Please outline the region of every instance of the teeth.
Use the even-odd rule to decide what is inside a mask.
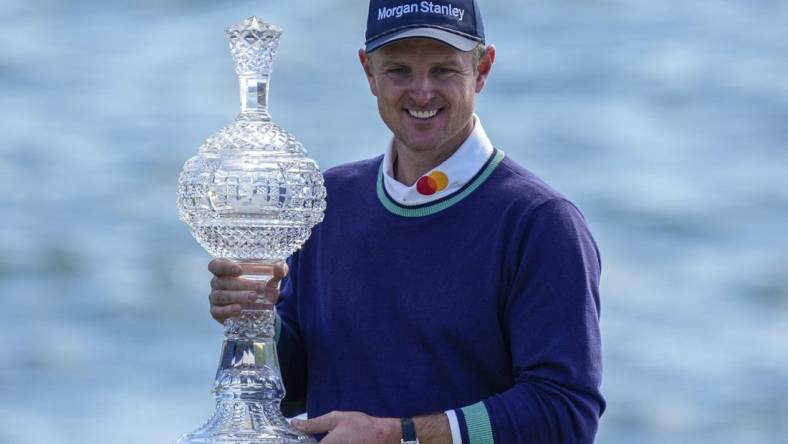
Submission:
[[[421,111],[407,110],[410,115],[415,118],[420,119],[428,119],[433,117],[438,113],[438,109],[434,109],[436,110]]]

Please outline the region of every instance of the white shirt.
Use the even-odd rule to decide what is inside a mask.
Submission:
[[[383,161],[385,190],[394,201],[402,205],[409,206],[425,204],[450,195],[460,189],[478,173],[493,154],[494,148],[481,124],[478,116],[474,115],[474,126],[471,134],[450,157],[417,180],[412,186],[408,186],[396,180],[394,176],[393,164],[396,157],[393,140],[385,152]]]

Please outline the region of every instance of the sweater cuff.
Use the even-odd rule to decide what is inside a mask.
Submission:
[[[461,439],[463,444],[494,444],[494,441],[490,419],[487,409],[483,401],[458,409],[453,411],[457,417]]]
[[[444,412],[447,415],[452,439],[452,444],[463,444],[458,419],[456,414],[454,410],[448,410]]]

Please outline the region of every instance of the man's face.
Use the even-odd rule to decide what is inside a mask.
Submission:
[[[369,55],[361,51],[359,55],[366,72],[372,93],[376,96],[380,114],[383,120],[394,134],[396,143],[416,152],[456,149],[472,131],[475,94],[482,89],[494,57],[494,50],[488,50],[477,71],[473,52],[462,52],[435,40],[422,38],[409,38],[386,45]]]

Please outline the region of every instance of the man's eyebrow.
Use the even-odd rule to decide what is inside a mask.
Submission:
[[[388,67],[386,66],[399,65],[404,65],[404,62],[395,59],[393,60],[389,59],[391,60],[386,60],[381,63],[381,66]]]
[[[433,61],[429,65],[430,67],[443,66],[452,66],[459,67],[463,65],[463,61],[455,58],[446,58]],[[394,58],[382,62],[380,65],[384,67],[393,66],[391,65],[402,66],[407,65],[407,62],[403,61],[399,59]]]
[[[431,66],[462,66],[463,64],[464,63],[460,60],[452,59],[445,59],[447,60],[443,60],[437,61],[431,64]]]

